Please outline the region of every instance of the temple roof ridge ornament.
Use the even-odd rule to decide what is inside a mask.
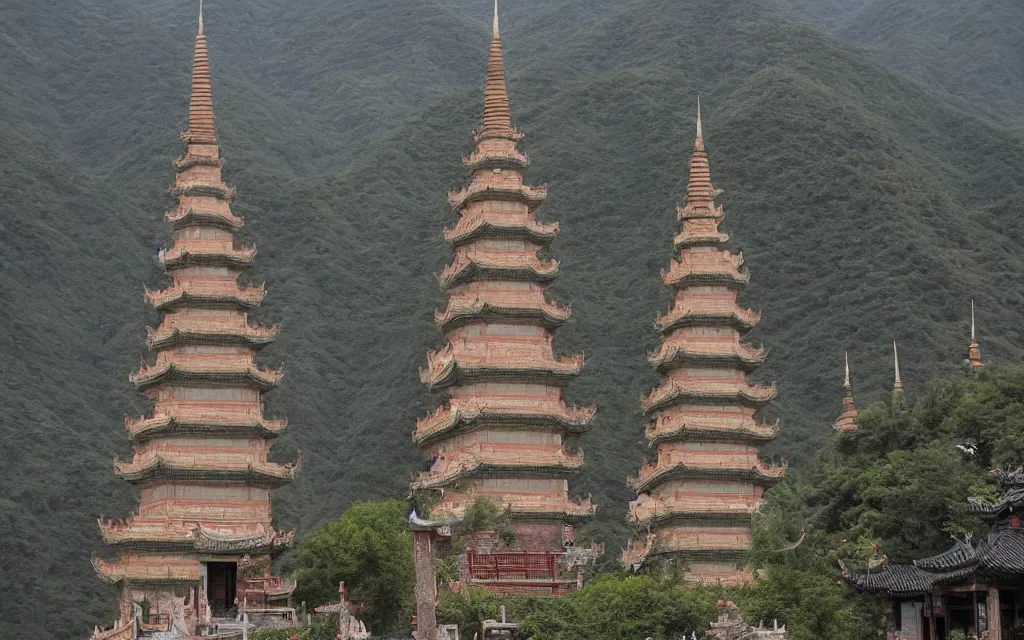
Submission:
[[[833,427],[837,432],[848,433],[855,432],[858,428],[858,413],[855,407],[850,375],[848,352],[844,352],[845,366],[845,373],[843,387],[845,392],[843,400],[843,410],[838,420],[834,423]]]

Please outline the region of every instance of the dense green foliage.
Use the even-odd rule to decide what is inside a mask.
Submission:
[[[368,627],[375,632],[384,632],[407,627],[412,615],[414,576],[411,536],[406,519],[406,504],[396,499],[380,503],[357,503],[347,509],[340,519],[315,529],[306,536],[298,552],[298,566],[294,574],[299,584],[294,597],[312,607],[337,601],[339,582],[344,580],[351,601],[361,603],[366,608],[361,616]]]
[[[876,63],[868,51],[773,13],[753,0],[563,0],[516,0],[503,22],[514,114],[534,163],[529,180],[552,187],[542,216],[563,226],[552,252],[564,266],[554,297],[573,305],[574,319],[557,337],[562,351],[586,351],[589,366],[569,394],[601,407],[593,431],[582,440],[588,468],[574,489],[601,502],[599,527],[612,550],[624,542],[625,483],[644,457],[636,399],[658,381],[643,355],[657,341],[650,320],[668,304],[657,270],[667,265],[676,223],[671,205],[683,197],[695,99],[701,93],[715,185],[725,188],[726,226],[751,267],[754,282],[743,300],[765,314],[757,334],[773,351],[759,378],[779,381],[783,436],[772,450],[805,468],[838,410],[841,350],[849,348],[860,402],[881,398],[889,378],[888,341],[899,340],[911,397],[934,375],[953,371],[966,345],[967,301],[976,297],[985,358],[1006,361],[1020,357],[1024,222],[1024,157],[1020,133],[954,101]],[[309,531],[357,501],[404,496],[409,472],[422,464],[408,434],[434,403],[416,379],[424,351],[440,343],[430,314],[442,300],[433,277],[448,259],[439,231],[452,222],[443,193],[466,181],[458,160],[479,117],[489,5],[473,0],[299,0],[283,4],[249,0],[206,7],[215,99],[228,179],[240,187],[235,207],[261,251],[252,280],[268,282],[263,320],[282,323],[281,337],[264,358],[287,364],[285,384],[268,398],[269,412],[290,417],[292,428],[275,447],[281,460],[303,451],[304,471],[277,503],[279,523]],[[0,494],[0,554],[10,591],[0,603],[0,637],[71,638],[112,617],[114,594],[93,577],[87,554],[102,548],[93,518],[131,513],[136,495],[110,472],[110,453],[129,454],[121,417],[147,409],[124,379],[144,351],[144,327],[157,319],[141,302],[141,290],[164,282],[150,257],[169,237],[161,216],[186,109],[195,7],[158,0],[61,0],[43,5],[17,0],[0,5],[0,294],[0,437],[6,482]],[[1018,104],[1011,84],[982,64],[970,79]]]

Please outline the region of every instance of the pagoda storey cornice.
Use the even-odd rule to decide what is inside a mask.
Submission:
[[[718,521],[749,521],[753,515],[759,511],[760,500],[751,495],[738,494],[733,496],[719,495],[696,495],[683,498],[672,497],[665,499],[655,495],[641,494],[638,499],[629,503],[628,519],[636,524],[641,526],[665,523],[675,520]]]
[[[657,317],[655,321],[655,328],[664,333],[680,328],[691,326],[722,325],[730,326],[744,332],[753,328],[760,322],[761,313],[740,307],[734,299],[708,296],[694,296],[676,303],[668,313]]]
[[[466,509],[481,497],[491,500],[518,520],[547,520],[552,518],[573,521],[588,519],[597,513],[598,505],[593,503],[591,497],[576,499],[552,496],[516,496],[510,495],[498,496],[470,491],[463,494],[453,490],[454,498],[445,500],[431,510],[431,517],[440,519],[455,518],[460,519],[464,516]]]
[[[474,183],[466,187],[448,192],[448,200],[453,210],[459,211],[472,202],[484,200],[499,201],[511,201],[524,203],[531,211],[537,209],[547,198],[548,190],[546,185],[536,187],[520,184],[488,183]]]
[[[176,346],[205,344],[212,345],[244,345],[257,350],[271,343],[279,332],[279,324],[267,327],[250,325],[243,317],[220,319],[208,317],[189,317],[181,318],[165,317],[164,321],[157,329],[147,328],[147,346],[152,350],[159,350]]]
[[[528,168],[530,164],[528,156],[516,149],[514,145],[500,144],[496,145],[484,143],[479,145],[470,156],[463,156],[462,163],[471,171],[475,171],[498,168],[503,169],[524,170]]]
[[[184,208],[175,209],[166,212],[165,217],[172,225],[173,229],[178,230],[190,226],[217,226],[232,231],[236,231],[242,229],[244,225],[244,218],[233,215],[230,209],[226,208],[222,211],[198,210],[192,207]]]
[[[557,260],[542,261],[533,253],[472,247],[457,254],[454,261],[443,270],[438,279],[442,289],[448,289],[475,279],[503,279],[544,283],[553,281],[557,276],[559,269],[559,264]]]
[[[253,309],[260,305],[266,294],[265,285],[252,286],[242,289],[232,278],[216,282],[207,280],[195,281],[177,281],[167,288],[157,291],[145,290],[146,301],[155,308],[162,311],[175,306],[192,304],[197,305],[223,304],[245,309]]]
[[[686,364],[715,364],[738,367],[748,373],[757,369],[764,361],[767,356],[767,349],[763,347],[757,348],[732,340],[726,343],[700,339],[690,339],[680,342],[663,342],[658,349],[648,353],[648,360],[661,373]]]
[[[675,236],[673,240],[674,246],[679,249],[702,246],[714,246],[726,244],[730,238],[728,234],[720,231],[715,228],[707,229],[685,229]]]
[[[762,424],[751,418],[743,418],[739,420],[732,416],[717,418],[705,415],[686,418],[680,422],[661,416],[649,422],[645,430],[645,438],[652,447],[664,442],[691,440],[707,441],[744,442],[755,444],[763,444],[771,441],[779,434],[779,421],[772,424]]]
[[[208,166],[220,169],[225,165],[224,161],[219,154],[219,147],[214,146],[215,153],[212,155],[194,153],[191,148],[186,149],[186,153],[172,162],[173,167],[177,173],[181,173],[191,168],[198,166]]]
[[[684,253],[678,260],[672,261],[669,271],[661,270],[662,281],[667,285],[677,287],[706,284],[719,284],[735,287],[743,286],[749,283],[750,276],[744,264],[742,253],[732,254],[726,251],[715,251],[705,254]]]
[[[278,437],[286,428],[288,423],[287,419],[270,419],[263,417],[261,405],[253,406],[247,404],[242,412],[234,408],[222,408],[205,406],[200,408],[179,406],[162,403],[160,413],[152,417],[131,418],[125,415],[125,427],[131,440],[141,442],[156,438],[180,435],[237,436],[248,435],[266,438]]]
[[[284,374],[283,369],[275,370],[266,370],[259,367],[252,361],[252,354],[184,354],[167,351],[160,351],[154,364],[144,364],[139,371],[130,375],[129,380],[140,391],[171,381],[201,381],[213,383],[236,383],[252,385],[263,391],[271,389],[278,385]]]
[[[584,356],[569,356],[557,359],[550,355],[550,348],[543,357],[535,344],[523,345],[512,344],[499,349],[488,348],[482,353],[469,353],[455,347],[450,343],[441,350],[427,352],[427,367],[420,370],[421,381],[433,390],[459,384],[464,384],[482,381],[526,380],[554,384],[566,384],[580,373],[585,363]]]
[[[172,247],[160,250],[158,254],[158,261],[164,269],[171,270],[194,265],[222,265],[240,269],[250,267],[253,263],[257,252],[254,247],[234,248],[229,241],[189,240],[176,243]]]
[[[109,583],[114,584],[124,581],[142,583],[197,583],[202,581],[200,564],[196,556],[161,556],[143,558],[131,556],[114,561],[108,561],[94,553],[91,559],[94,569],[100,578]]]
[[[759,409],[770,403],[778,394],[774,382],[771,386],[750,385],[744,382],[714,382],[702,380],[691,380],[681,381],[671,380],[651,391],[649,395],[641,399],[641,410],[643,415],[648,415],[656,410],[686,401],[698,404],[725,403],[736,402]]]
[[[759,485],[770,486],[776,484],[785,477],[789,464],[785,461],[780,465],[774,465],[758,460],[753,465],[745,465],[720,456],[708,455],[699,458],[694,456],[687,459],[665,464],[645,462],[639,476],[627,478],[627,484],[638,493],[648,493],[654,488],[668,481],[688,478],[711,479],[718,478],[749,481]]]
[[[268,462],[253,462],[218,459],[211,457],[196,456],[188,460],[168,459],[158,454],[136,454],[131,462],[120,461],[115,455],[114,463],[115,473],[130,483],[140,483],[158,479],[169,480],[202,481],[249,484],[255,486],[275,488],[291,482],[300,466],[298,462],[287,465]]]
[[[521,237],[541,245],[549,244],[557,235],[560,227],[558,223],[545,224],[537,221],[535,212],[525,211],[522,215],[513,217],[506,212],[496,214],[481,206],[470,211],[464,211],[454,228],[446,228],[443,233],[446,242],[456,245],[485,237]]]
[[[427,489],[444,487],[457,481],[484,473],[491,475],[500,475],[504,472],[516,475],[526,472],[533,476],[541,475],[555,477],[578,471],[583,466],[584,456],[582,451],[568,452],[564,447],[552,448],[541,448],[515,445],[476,444],[447,451],[444,460],[437,461],[438,468],[434,471],[420,473],[412,483],[413,489]]]
[[[551,403],[527,400],[513,404],[497,398],[489,399],[484,398],[441,408],[428,416],[417,421],[417,428],[413,435],[413,441],[422,446],[452,434],[470,431],[483,424],[492,425],[535,427],[540,426],[558,429],[564,433],[577,435],[587,432],[596,413],[596,406],[571,406],[560,400],[554,407]]]
[[[107,520],[101,517],[98,522],[101,533],[105,543],[120,550],[173,551],[193,551],[209,553],[243,553],[276,555],[294,543],[295,530],[287,531],[277,531],[261,523],[240,523],[221,525],[220,530],[208,529],[202,525],[175,520],[148,520],[132,517],[127,522]]]
[[[206,182],[179,182],[167,188],[169,193],[172,197],[180,198],[185,197],[195,197],[202,196],[215,198],[231,204],[238,193],[234,187],[229,187],[223,184],[213,184]]]
[[[546,329],[554,329],[565,323],[571,315],[571,306],[551,302],[530,292],[502,292],[502,296],[495,296],[494,300],[487,300],[480,297],[450,296],[445,311],[435,311],[435,323],[443,333],[472,322],[483,322],[487,323],[505,320],[517,320],[528,319],[540,321]]]

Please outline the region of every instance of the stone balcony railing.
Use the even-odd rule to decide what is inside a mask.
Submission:
[[[198,502],[194,500],[163,499],[144,503],[140,506],[140,517],[145,518],[200,520],[206,522],[232,521],[239,522],[271,522],[271,509],[269,501],[253,505],[252,501],[225,503],[213,500],[206,502]]]

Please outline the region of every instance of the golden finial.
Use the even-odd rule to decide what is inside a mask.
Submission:
[[[498,0],[494,0],[493,23],[493,38],[500,38],[499,27]]]
[[[200,0],[199,5],[199,12],[198,35],[204,35],[203,9],[203,0]]]
[[[893,342],[894,356],[894,365],[895,373],[893,390],[894,394],[898,393],[902,394],[904,389],[900,374],[900,370],[898,356],[898,352],[896,342]]]

